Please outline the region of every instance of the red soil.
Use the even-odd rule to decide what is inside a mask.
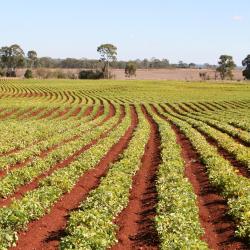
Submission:
[[[199,208],[199,212],[200,222],[205,231],[205,234],[202,239],[207,242],[210,248],[217,250],[225,249],[229,250],[242,249],[249,249],[241,240],[236,238],[235,235],[236,226],[231,217],[227,215],[228,209],[227,202],[210,183],[208,177],[206,168],[200,161],[198,155],[187,138],[180,132],[179,128],[172,123],[168,118],[158,113],[154,107],[153,109],[158,115],[167,121],[171,123],[172,127],[176,134],[177,142],[181,147],[181,151],[182,157],[185,163],[185,174],[192,185],[197,198],[197,204]]]
[[[235,167],[239,172],[237,172],[238,174],[243,176],[247,178],[250,178],[250,172],[242,163],[235,159],[235,157],[231,155],[231,154],[221,147],[220,146],[216,140],[210,137],[204,133],[199,131],[205,138],[209,144],[210,144],[217,148],[218,154],[219,154],[231,163],[231,165]]]
[[[78,181],[72,190],[66,194],[54,205],[50,211],[51,212],[38,220],[30,223],[26,232],[21,232],[19,235],[19,240],[17,243],[17,247],[10,249],[23,249],[27,250],[36,249],[57,249],[59,244],[60,238],[65,234],[64,231],[66,227],[69,214],[72,210],[76,209],[82,201],[86,199],[88,193],[99,185],[101,177],[105,176],[108,170],[110,164],[119,159],[119,155],[123,152],[131,138],[134,130],[136,127],[138,122],[136,112],[134,108],[131,108],[132,122],[129,128],[118,142],[112,146],[108,152],[97,165],[96,167],[86,172]]]
[[[81,107],[77,107],[74,112],[69,116],[74,117],[75,117],[80,113],[81,109]]]
[[[101,139],[105,138],[108,134],[109,133],[118,126],[121,122],[125,115],[125,112],[123,107],[121,105],[121,114],[117,123],[112,126],[111,128],[104,132],[103,132],[99,138],[95,139],[88,144],[84,146],[73,154],[67,158],[60,162],[56,164],[47,171],[43,173],[34,179],[34,180],[27,184],[19,188],[13,195],[9,196],[6,198],[0,199],[0,207],[7,206],[11,203],[13,199],[19,199],[25,195],[25,193],[38,187],[38,184],[41,180],[50,175],[56,170],[60,168],[62,168],[68,165],[75,160],[78,156],[98,142]],[[76,136],[74,137],[69,139],[59,144],[54,146],[51,148],[47,150],[42,152],[39,156],[40,158],[44,158],[53,150],[69,141],[75,140],[81,136]],[[21,163],[12,166],[8,169],[10,170],[22,167],[29,163],[33,159],[28,159]],[[109,113],[107,117],[97,125],[95,126],[100,126],[109,119],[113,116],[115,111],[111,108]],[[7,172],[3,170],[0,174],[3,176],[7,174]]]
[[[41,112],[45,110],[45,108],[40,108],[36,110],[37,111],[32,112],[26,116],[22,117],[23,118],[29,118],[34,117],[41,113]]]
[[[26,110],[25,110],[20,113],[16,115],[16,118],[20,119],[23,115],[25,115],[33,110],[35,108],[31,107],[33,108],[30,108]]]
[[[249,147],[250,145],[250,143],[245,141],[244,141],[236,135],[234,136],[230,134],[215,126],[216,125],[209,124],[205,122],[204,121],[203,123],[219,131],[228,135],[238,143],[243,145],[247,147]],[[198,120],[199,119],[189,117],[187,114],[184,114],[178,111],[176,108],[169,104],[167,104],[168,107],[172,109],[172,111],[178,114],[179,115],[190,118],[191,119],[193,119],[197,121],[202,122]],[[182,119],[181,117],[180,119]]]
[[[53,108],[53,109],[47,112],[47,113],[40,117],[40,119],[48,118],[50,116],[56,111],[60,108],[58,106],[57,108]]]
[[[18,111],[18,109],[14,109],[14,110],[7,112],[1,115],[0,118],[1,120],[7,118]]]
[[[62,141],[62,142],[57,144],[46,150],[41,152],[37,157],[43,158],[45,157],[51,152],[57,148],[69,142],[80,138],[80,135],[77,135],[73,137]],[[43,139],[24,148],[20,149],[14,149],[9,151],[5,153],[0,154],[0,157],[7,156],[11,154],[13,154],[32,146],[37,144],[40,142],[44,141]],[[17,163],[13,165],[9,166],[8,171],[10,171],[14,169],[20,168],[31,162],[32,159],[29,158],[24,161],[20,163]],[[113,116],[115,115],[115,110],[114,106],[110,106],[110,110],[109,113],[100,123],[95,126],[94,127],[94,128],[101,125]],[[0,178],[2,178],[7,174],[7,170],[0,170]],[[125,110],[124,106],[121,106],[121,112],[124,113],[125,111]],[[90,107],[92,112],[93,108],[93,107]],[[78,124],[77,128],[79,126]],[[1,204],[1,199],[0,202]]]
[[[91,106],[87,107],[87,108],[82,116],[82,117],[79,118],[85,117],[88,116],[92,113],[93,110],[93,106]]]
[[[95,120],[97,117],[101,116],[104,112],[104,106],[102,105],[98,107],[100,108],[99,109],[93,119]]]
[[[68,112],[72,109],[68,107],[66,108],[62,111],[59,111],[57,115],[54,117],[52,118],[54,119],[63,117],[64,115],[68,113]]]
[[[133,178],[132,190],[131,188],[128,206],[120,213],[115,222],[119,225],[119,230],[117,233],[117,237],[119,241],[111,250],[122,249],[158,249],[159,239],[153,220],[156,214],[157,194],[155,183],[156,181],[156,173],[160,160],[160,138],[157,125],[146,110],[144,106],[142,106],[142,110],[151,127],[150,137],[146,146],[144,154],[141,161],[142,163],[140,168]]]

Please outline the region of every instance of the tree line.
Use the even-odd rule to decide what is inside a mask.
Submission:
[[[232,79],[233,76],[232,71],[236,66],[233,60],[232,56],[226,55],[219,56],[218,66],[214,65],[205,64],[201,66],[194,63],[186,63],[180,60],[178,64],[171,64],[168,59],[160,59],[154,58],[148,59],[127,61],[117,60],[117,48],[111,44],[103,44],[98,47],[97,51],[100,55],[100,59],[88,59],[84,58],[80,59],[71,58],[61,59],[56,59],[48,57],[38,57],[37,52],[33,50],[30,50],[25,54],[22,48],[17,43],[9,46],[0,47],[0,76],[15,77],[17,68],[27,68],[25,75],[28,78],[32,77],[32,69],[37,68],[60,68],[64,69],[71,68],[79,68],[86,69],[79,73],[79,78],[99,79],[100,78],[112,78],[110,68],[124,69],[125,76],[130,77],[136,75],[136,69],[153,69],[176,68],[211,68],[216,69],[222,80],[227,78]],[[243,67],[244,65],[243,75],[246,79],[250,79],[250,54],[242,62]],[[200,75],[202,79],[206,79],[206,73],[201,73]]]

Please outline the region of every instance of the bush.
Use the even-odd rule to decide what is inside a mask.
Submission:
[[[25,78],[28,79],[33,78],[33,75],[32,70],[28,69],[27,69],[24,75]]]
[[[16,72],[13,70],[8,71],[6,73],[6,77],[16,77]]]
[[[136,73],[137,67],[136,69],[136,64],[132,62],[128,62],[126,65],[125,70],[125,77],[131,78],[129,77],[135,76],[136,78]]]
[[[100,79],[104,78],[104,73],[100,71],[96,70],[98,71],[88,70],[83,70],[79,72],[79,79]]]
[[[248,67],[243,71],[243,75],[246,79],[250,80],[250,67]]]
[[[0,68],[0,77],[2,77],[6,75],[6,72],[4,71],[5,70]]]

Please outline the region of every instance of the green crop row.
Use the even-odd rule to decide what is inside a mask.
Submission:
[[[61,249],[106,249],[117,243],[116,232],[118,229],[116,224],[114,224],[113,220],[127,205],[129,201],[129,196],[132,185],[132,178],[140,167],[141,165],[141,159],[143,155],[145,147],[149,137],[150,128],[148,123],[141,111],[138,112],[139,120],[139,124],[126,150],[124,151],[120,160],[111,165],[108,173],[105,178],[103,178],[98,188],[90,192],[90,193],[85,202],[83,202],[77,211],[71,213],[67,229],[68,236],[63,238],[61,244]]]
[[[33,157],[33,161],[38,156],[44,151],[54,147],[57,145],[61,145],[59,144],[81,136],[83,132],[88,131],[95,128],[107,115],[108,110],[105,109],[104,114],[100,116],[96,119],[92,121],[87,122],[93,116],[87,118],[85,123],[78,123],[80,122],[72,123],[74,128],[68,128],[65,132],[64,128],[53,134],[48,133],[48,137],[47,140],[42,140],[22,150],[20,150],[9,155],[3,156],[0,159],[0,169],[7,169],[8,171],[9,166],[19,163],[23,162],[29,158]]]
[[[165,110],[170,114],[173,115],[178,118],[185,121],[191,125],[199,131],[207,135],[207,136],[216,140],[220,147],[221,147],[227,151],[231,154],[240,162],[245,166],[249,168],[250,168],[250,152],[249,148],[242,145],[236,142],[229,136],[201,122],[194,119],[190,118],[174,113],[166,107],[164,106]]]
[[[213,119],[205,118],[200,114],[193,115],[186,112],[184,112],[178,108],[179,107],[174,106],[175,108],[178,112],[178,114],[183,115],[188,117],[205,123],[221,131],[226,133],[231,136],[236,137],[247,143],[250,143],[250,135],[248,132],[240,130],[226,123],[221,119],[220,122],[216,121]]]
[[[109,120],[101,126],[97,127],[93,130],[86,131],[86,133],[78,139],[65,144],[51,152],[47,155],[45,159],[41,158],[36,158],[31,162],[27,165],[21,168],[15,169],[9,172],[0,182],[0,196],[6,197],[14,193],[17,188],[31,181],[36,177],[53,167],[53,165],[62,161],[79,150],[87,144],[93,140],[100,137],[103,132],[109,129],[117,123],[119,119],[119,109],[117,115]]]
[[[237,224],[236,235],[242,238],[247,240],[250,244],[250,218],[249,214],[250,202],[250,181],[248,178],[238,175],[236,170],[229,162],[219,155],[216,148],[208,143],[203,136],[188,123],[169,114],[167,116],[175,125],[179,127],[180,131],[189,139],[192,145],[198,153],[202,162],[206,166],[209,179],[212,185],[216,187],[219,192],[228,200],[229,212],[232,216]],[[163,114],[165,112],[159,111]]]
[[[7,249],[11,246],[14,246],[17,239],[17,232],[26,228],[29,222],[40,218],[50,211],[51,207],[60,199],[64,193],[68,192],[72,189],[79,178],[81,176],[88,170],[96,166],[97,164],[115,143],[116,144],[131,124],[131,119],[129,115],[126,115],[122,122],[120,123],[116,129],[111,131],[107,137],[100,140],[92,147],[87,150],[74,161],[67,166],[54,172],[52,175],[47,177],[41,181],[38,188],[28,192],[19,200],[14,200],[9,207],[0,208],[0,249]]]
[[[159,166],[159,169],[157,175],[157,191],[158,195],[157,214],[155,219],[156,223],[156,227],[160,238],[160,243],[161,249],[208,249],[207,244],[200,239],[204,233],[199,221],[199,211],[196,202],[196,196],[194,193],[192,186],[184,175],[185,168],[183,160],[181,156],[181,148],[176,142],[176,137],[174,132],[168,122],[164,121],[151,111],[151,114],[158,125],[161,137],[161,154],[162,162]]]

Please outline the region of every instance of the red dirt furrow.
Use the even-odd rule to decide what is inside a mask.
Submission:
[[[18,111],[20,109],[14,109],[14,110],[7,112],[6,113],[1,115],[0,118],[0,120],[6,119],[7,118]]]
[[[101,116],[104,112],[104,106],[102,105],[100,105],[98,110],[96,114],[93,119],[95,120],[97,117]]]
[[[30,112],[34,109],[32,106],[31,108],[27,108],[29,109],[23,111],[19,114],[16,115],[16,119],[20,119],[23,115],[25,115]]]
[[[49,213],[40,219],[29,224],[26,232],[21,232],[18,237],[19,239],[16,247],[11,249],[23,249],[27,250],[36,249],[44,249],[48,250],[53,249],[57,249],[59,244],[60,238],[64,235],[68,217],[71,211],[77,209],[80,203],[87,198],[88,193],[99,185],[101,178],[106,175],[110,164],[118,160],[120,155],[127,147],[128,144],[138,123],[137,115],[134,106],[131,110],[132,121],[129,128],[118,142],[112,146],[106,155],[101,160],[96,167],[86,172],[78,181],[72,190],[61,198],[52,208]]]
[[[155,122],[149,114],[144,106],[142,106],[142,110],[151,127],[151,130],[148,142],[145,148],[144,154],[141,160],[141,167],[133,178],[132,187],[130,193],[129,202],[127,206],[118,216],[115,221],[119,228],[117,235],[119,242],[111,248],[112,250],[123,249],[158,249],[159,241],[158,235],[154,223],[154,219],[156,212],[157,196],[156,185],[156,174],[158,166],[161,160],[160,155],[160,137],[157,124]]]
[[[248,249],[244,243],[235,237],[236,224],[228,214],[227,216],[228,209],[227,202],[211,184],[209,180],[206,167],[201,162],[197,153],[186,136],[182,134],[178,127],[171,122],[166,116],[159,114],[156,108],[152,107],[157,114],[171,124],[172,128],[176,135],[176,140],[181,148],[181,154],[185,164],[185,174],[192,185],[197,198],[197,205],[199,208],[199,214],[200,222],[205,231],[205,235],[203,236],[203,240],[206,241],[211,249],[217,250],[228,249],[226,250],[244,249]]]
[[[121,114],[117,123],[115,124],[109,129],[108,130],[103,132],[99,138],[95,139],[89,143],[73,154],[62,161],[56,164],[47,171],[46,171],[37,177],[32,181],[29,183],[25,185],[20,187],[13,195],[9,196],[6,198],[0,199],[0,207],[7,206],[11,203],[13,199],[19,199],[25,195],[25,193],[38,187],[38,182],[46,177],[50,175],[56,170],[60,168],[62,168],[68,165],[72,162],[85,151],[87,150],[95,144],[101,139],[105,138],[112,130],[116,128],[125,116],[125,111],[121,106]],[[113,116],[115,115],[115,111],[111,108],[109,113],[106,118],[97,125],[95,126],[100,126]],[[50,152],[56,148],[54,147],[60,147],[57,145],[52,148],[41,153],[40,158],[45,158],[49,152]],[[31,159],[27,159],[24,163],[18,164],[14,168],[18,168],[22,167],[28,163],[31,162]],[[71,140],[79,138],[81,136],[76,136],[68,140]],[[7,175],[6,171],[5,170],[2,174],[3,175]]]
[[[61,118],[68,113],[68,112],[72,109],[68,107],[66,108],[62,111],[59,111],[57,115],[54,117],[52,118],[54,119]]]
[[[22,115],[23,116],[19,118],[20,120],[25,119],[31,118],[34,117],[46,109],[44,108],[40,108],[30,113],[27,112],[26,114]]]
[[[247,147],[249,147],[250,145],[250,143],[243,140],[236,135],[234,136],[230,134],[215,126],[210,124],[208,124],[204,122],[205,124],[225,134],[226,134],[232,138],[236,143],[241,144]]]
[[[91,106],[87,107],[87,108],[83,114],[81,118],[80,116],[79,119],[90,115],[91,114],[93,110],[93,106]]]
[[[231,155],[231,154],[221,147],[220,146],[216,140],[210,137],[204,133],[199,131],[204,137],[208,143],[216,147],[219,154],[231,163],[231,165],[235,167],[238,170],[237,174],[241,175],[247,178],[250,178],[250,172],[242,163],[235,159],[235,157]]]
[[[60,143],[57,144],[52,147],[41,152],[39,156],[36,157],[44,158],[45,157],[51,152],[57,148],[64,145],[65,144],[74,140],[76,140],[80,138],[80,135],[76,135],[71,138],[64,140]],[[10,171],[14,169],[20,168],[31,162],[32,159],[29,158],[23,162],[19,163],[13,165],[8,168],[8,171]],[[115,109],[111,107],[108,115],[98,124],[93,127],[95,127],[100,126],[109,119],[113,116],[115,115]],[[0,155],[0,157],[2,156],[6,156],[12,153],[15,153],[24,149],[16,150],[18,149],[14,149],[6,153]],[[7,170],[0,170],[0,178],[2,178],[7,174]],[[125,108],[121,106],[121,113],[124,114],[125,112]],[[37,143],[30,145],[31,146],[36,144]],[[39,143],[40,141],[36,142]]]
[[[49,111],[45,114],[38,119],[41,119],[48,118],[50,116],[60,108],[58,106],[57,108],[53,108],[53,109]]]
[[[79,113],[81,111],[81,107],[77,107],[74,112],[69,116],[72,117],[76,117]]]
[[[238,143],[243,145],[247,147],[249,147],[250,145],[250,143],[249,143],[245,141],[244,141],[238,137],[236,136],[238,135],[233,136],[230,134],[215,126],[216,125],[209,124],[205,122],[202,123],[204,123],[204,124],[213,128],[223,133],[228,135]],[[169,104],[168,103],[168,107],[172,109],[172,111],[179,115],[192,119],[193,119],[199,122],[202,122],[197,119],[196,118],[192,118],[188,116],[185,114],[183,114],[180,112],[173,106]],[[163,107],[164,111],[166,111],[162,105],[159,106]]]

